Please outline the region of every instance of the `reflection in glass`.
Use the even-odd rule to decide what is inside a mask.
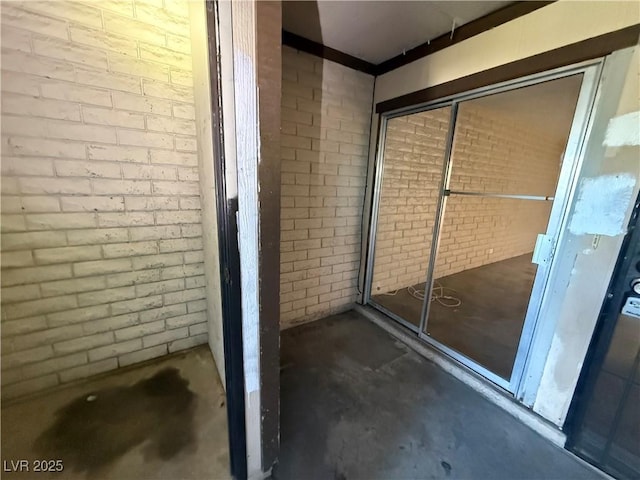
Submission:
[[[614,333],[605,358],[602,364],[593,390],[588,398],[585,414],[576,437],[574,447],[580,454],[605,467],[607,471],[620,478],[638,478],[640,474],[640,391],[640,322],[637,318],[622,314],[618,316]]]
[[[434,287],[431,292],[425,332],[433,339],[506,380],[510,380],[538,267],[531,262],[537,236],[546,232],[563,156],[574,115],[582,79],[581,74],[459,102],[450,162],[449,195],[445,202],[433,274]]]
[[[446,107],[410,115],[393,118],[388,121],[384,146],[384,159],[379,203],[371,295],[374,302],[414,325],[419,326],[422,307],[422,300],[411,295],[407,288],[424,281],[428,270],[432,237],[441,185],[451,107]]]
[[[483,193],[546,196],[554,196],[563,154],[574,114],[582,78],[580,74],[459,103],[455,129],[455,137],[452,149],[452,162],[449,189],[453,191]]]
[[[432,338],[464,355],[505,379],[509,379],[517,350],[536,271],[536,265],[530,262],[538,233],[545,232],[552,202],[505,198],[453,195],[447,200],[440,235],[440,239],[434,274],[434,288],[430,305],[426,331]]]

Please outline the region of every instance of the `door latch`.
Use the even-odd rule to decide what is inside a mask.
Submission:
[[[532,263],[539,265],[547,265],[550,263],[553,253],[554,244],[553,239],[551,236],[544,234],[538,234],[532,258]]]

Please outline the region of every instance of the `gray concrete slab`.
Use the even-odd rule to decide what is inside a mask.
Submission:
[[[108,375],[11,404],[1,408],[3,479],[45,478],[70,479],[229,479],[229,467],[225,396],[211,353],[206,345],[134,368],[116,371]],[[35,460],[62,460],[63,472],[34,473]],[[17,460],[27,460],[30,469],[21,473],[5,471],[13,470]]]
[[[436,478],[502,479],[586,479],[603,477],[568,452],[555,446],[467,386],[422,357],[355,312],[348,312],[282,332],[281,342],[281,445],[280,462],[274,474],[274,479],[393,479]]]

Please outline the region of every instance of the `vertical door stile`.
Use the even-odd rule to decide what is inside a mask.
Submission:
[[[451,157],[454,138],[458,106],[458,102],[453,101],[450,116],[449,129],[447,137],[447,143],[444,158],[439,199],[434,221],[434,229],[432,235],[431,249],[429,267],[427,273],[424,294],[424,299],[421,316],[419,331],[419,335],[422,339],[426,334],[427,322],[433,287],[435,263],[438,251],[439,237],[448,194],[451,171]]]

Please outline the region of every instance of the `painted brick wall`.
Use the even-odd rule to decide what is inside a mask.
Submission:
[[[449,108],[443,108],[390,120],[386,137],[384,175],[381,197],[372,294],[387,292],[424,282],[426,278],[448,124]],[[537,132],[511,118],[504,118],[499,112],[464,104],[459,110],[453,154],[450,189],[463,191],[539,195],[553,195],[564,145]],[[448,200],[440,239],[439,254],[436,260],[435,278],[532,252],[537,234],[545,231],[551,203],[546,202],[460,196],[452,196]]]
[[[207,342],[199,194],[190,50],[188,5],[185,1],[134,1],[89,2],[2,2],[2,394],[6,399]]]
[[[424,281],[428,269],[433,227],[438,200],[449,124],[450,107],[438,109],[390,119],[387,124],[383,181],[381,190],[376,242],[372,294],[388,292]]]
[[[512,115],[507,116],[500,112],[470,104],[461,105],[458,115],[452,161],[450,189],[463,191],[545,196],[552,196],[555,191],[564,143],[535,129],[535,125],[525,124]],[[472,268],[533,252],[537,234],[545,232],[552,202],[464,196],[451,196],[448,201],[440,242],[440,253],[436,262],[435,279]]]
[[[355,302],[360,255],[360,239],[374,77],[287,47],[283,47],[281,141],[281,325],[285,327],[349,308]]]

